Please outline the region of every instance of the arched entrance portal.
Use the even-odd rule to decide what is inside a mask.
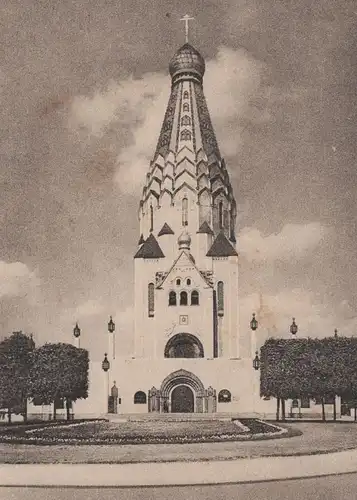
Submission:
[[[177,412],[196,412],[200,413],[204,411],[204,403],[205,389],[200,379],[191,372],[182,369],[174,372],[167,376],[162,383],[160,390],[160,410],[164,412],[166,411]]]
[[[191,388],[185,385],[179,385],[173,389],[171,395],[171,413],[190,413],[194,412],[194,396],[193,392]]]

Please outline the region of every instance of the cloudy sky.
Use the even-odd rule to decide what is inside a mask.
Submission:
[[[1,337],[19,329],[33,333],[37,341],[70,341],[76,319],[82,328],[82,345],[92,349],[92,358],[101,359],[106,348],[106,322],[111,313],[117,324],[118,351],[123,354],[128,349],[132,315],[133,256],[138,238],[137,210],[141,186],[160,129],[169,93],[168,61],[185,39],[179,18],[187,12],[197,18],[191,28],[191,41],[208,62],[204,86],[216,133],[231,175],[239,208],[240,294],[241,330],[247,329],[252,310],[259,314],[261,342],[267,335],[286,335],[292,316],[296,316],[301,334],[316,336],[331,334],[336,326],[342,334],[357,334],[355,268],[356,236],[356,33],[357,7],[354,0],[229,0],[204,1],[112,0],[63,1],[2,0],[0,10],[0,157],[1,161],[0,268]]]

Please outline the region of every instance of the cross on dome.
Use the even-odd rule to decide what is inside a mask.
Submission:
[[[189,21],[194,20],[194,17],[190,17],[187,13],[184,17],[179,20],[184,21],[185,25],[185,42],[188,43],[189,24]]]

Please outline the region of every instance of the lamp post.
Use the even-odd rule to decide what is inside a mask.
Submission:
[[[104,358],[102,362],[102,367],[103,371],[107,374],[106,387],[106,404],[105,409],[106,409],[105,413],[109,412],[108,411],[108,407],[109,389],[109,375],[110,363],[107,357],[107,353],[105,353]]]
[[[251,354],[253,357],[255,350],[256,352],[257,346],[256,333],[255,333],[258,327],[258,322],[256,319],[256,315],[254,312],[252,315],[252,318],[250,322],[250,327],[252,331],[252,341]]]
[[[256,350],[255,357],[253,360],[253,367],[256,371],[260,369],[260,365],[261,361],[258,354],[258,350],[257,352]]]
[[[78,341],[78,348],[80,348],[80,337],[81,331],[78,325],[78,322],[76,322],[76,324],[73,330],[73,334],[74,336]]]
[[[295,336],[298,330],[298,326],[295,321],[295,320],[294,316],[292,319],[292,323],[290,327],[290,333]]]
[[[338,336],[338,332],[337,328],[335,328],[334,333],[334,337],[337,338]]]
[[[108,332],[113,335],[113,341],[112,339],[113,345],[113,361],[115,358],[115,324],[112,319],[112,316],[110,316],[110,319],[108,323]]]

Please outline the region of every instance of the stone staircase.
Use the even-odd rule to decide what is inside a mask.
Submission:
[[[205,421],[228,421],[233,419],[231,418],[259,418],[259,415],[255,413],[246,414],[228,413],[219,412],[221,413],[154,413],[132,414],[109,414],[105,417],[111,422],[152,422],[158,421],[165,422],[182,422]]]

